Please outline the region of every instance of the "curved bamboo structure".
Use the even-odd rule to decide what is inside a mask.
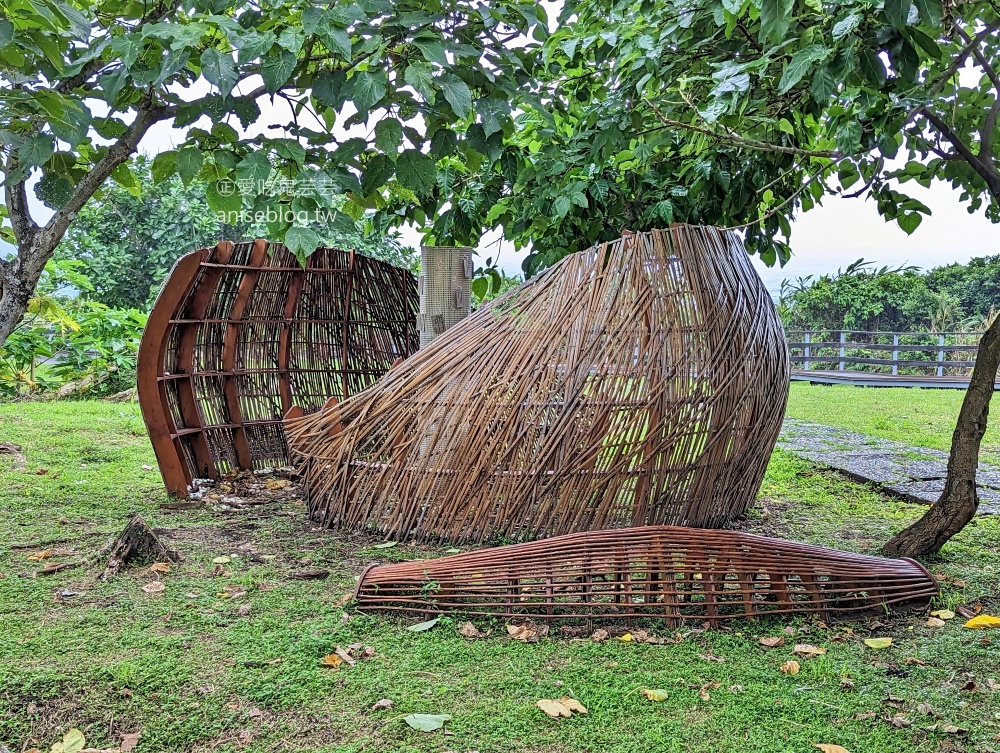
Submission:
[[[390,611],[425,615],[448,612],[503,618],[522,617],[545,620],[658,618],[674,626],[685,620],[709,621],[713,626],[722,620],[773,615],[816,614],[826,619],[880,615],[888,608],[898,611],[924,609],[939,590],[934,578],[917,562],[906,559],[885,559],[734,532],[664,526],[647,526],[639,528],[586,532],[443,557],[370,567],[361,577],[355,596],[362,611]]]
[[[176,262],[151,311],[138,353],[138,398],[167,490],[173,496],[185,497],[194,477],[216,478],[233,469],[249,470],[285,465],[289,457],[280,421],[293,404],[315,411],[331,397],[340,401],[369,387],[397,361],[418,349],[416,278],[408,271],[349,251],[321,248],[309,257],[305,269],[283,245],[259,241],[235,244],[228,242],[187,254]]]
[[[501,538],[527,540],[578,531],[656,524],[720,527],[743,513],[755,496],[782,421],[790,381],[783,330],[773,304],[736,235],[708,227],[678,226],[625,237],[569,256],[544,274],[486,305],[394,369],[371,388],[330,409],[285,423],[293,458],[305,478],[310,511],[322,524],[382,532],[389,537],[481,542]]]

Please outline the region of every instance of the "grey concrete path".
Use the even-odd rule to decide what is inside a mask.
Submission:
[[[859,481],[874,483],[884,491],[915,502],[933,503],[941,493],[946,473],[947,452],[918,447],[838,428],[787,418],[784,423],[777,446],[818,464],[829,467]],[[1000,468],[981,463],[977,478],[981,515],[1000,514]]]

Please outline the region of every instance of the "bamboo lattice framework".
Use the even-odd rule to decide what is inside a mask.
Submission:
[[[709,227],[677,226],[625,237],[566,257],[554,268],[483,307],[386,374],[375,386],[329,409],[285,423],[293,458],[305,480],[311,515],[327,526],[377,531],[391,537],[480,542],[502,538],[524,540],[581,531],[654,524],[720,527],[743,513],[755,497],[782,421],[789,385],[789,363],[781,324],[771,299],[736,235]]]
[[[235,244],[226,242],[188,254],[179,259],[165,282],[150,314],[138,354],[138,399],[169,494],[185,497],[194,478],[216,478],[233,469],[251,470],[288,464],[287,448],[281,421],[293,404],[312,412],[330,399],[343,400],[369,387],[396,362],[419,348],[416,318],[419,304],[415,277],[408,271],[353,252],[321,247],[309,257],[305,267],[282,245],[260,240]]]
[[[544,540],[493,548],[444,557],[373,566],[362,574],[355,595],[361,611],[388,611],[427,615],[448,612],[503,618],[526,617],[543,620],[605,620],[657,618],[674,627],[684,620],[709,621],[714,627],[720,620],[814,613],[826,619],[881,615],[888,609],[907,611],[925,608],[938,592],[936,581],[919,563],[908,559],[885,559],[730,531],[664,526],[645,527],[577,533]]]

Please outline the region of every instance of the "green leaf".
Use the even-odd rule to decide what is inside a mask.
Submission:
[[[763,0],[760,8],[761,32],[761,41],[777,44],[784,42],[790,23],[794,0]]]
[[[197,176],[203,162],[203,156],[200,150],[192,145],[179,150],[176,154],[176,170],[186,186]]]
[[[352,78],[352,99],[359,113],[363,114],[368,112],[373,106],[385,97],[387,90],[387,79],[384,71],[361,71]]]
[[[384,154],[376,154],[364,164],[364,169],[361,179],[362,193],[366,196],[383,187],[395,172],[395,165],[393,159]]]
[[[831,50],[821,45],[811,45],[795,53],[787,65],[782,75],[779,85],[778,93],[782,96],[798,84],[809,71],[810,67],[815,63],[826,58]]]
[[[477,100],[475,104],[475,108],[481,119],[484,132],[487,137],[496,132],[500,132],[506,119],[510,113],[510,105],[507,100],[496,97],[491,97]]]
[[[24,140],[17,148],[18,162],[21,167],[42,166],[53,153],[53,142],[51,137],[41,134],[36,134]]]
[[[886,83],[887,77],[886,67],[877,52],[869,48],[867,48],[862,51],[860,58],[860,67],[862,74],[867,81],[875,86],[880,87]]]
[[[236,167],[236,175],[238,179],[252,182],[255,191],[259,191],[261,186],[265,183],[272,170],[272,166],[266,154],[262,152],[253,152],[245,157]]]
[[[428,32],[423,32],[418,37],[413,40],[414,45],[419,49],[425,60],[433,63],[437,63],[443,66],[448,65],[448,60],[441,43],[438,37]]]
[[[863,17],[853,12],[833,25],[832,32],[833,40],[838,40],[854,31],[858,26]]]
[[[379,121],[375,127],[375,144],[378,149],[394,158],[402,142],[403,132],[401,123],[397,120],[393,118],[386,118]]]
[[[154,183],[160,183],[168,178],[176,172],[176,163],[177,151],[168,151],[157,154],[154,158],[151,167],[151,172]]]
[[[119,56],[126,68],[131,68],[135,63],[144,48],[144,42],[140,35],[133,33],[126,33],[113,39],[110,46]]]
[[[322,71],[316,77],[313,84],[312,93],[315,99],[328,107],[339,108],[342,103],[341,92],[346,81],[346,72],[339,70],[333,71]]]
[[[906,28],[910,9],[912,6],[912,0],[885,0],[884,9],[886,17],[890,24],[896,28],[901,30]]]
[[[942,0],[914,0],[921,17],[928,26],[935,27],[939,27],[943,16]]]
[[[6,19],[0,19],[0,49],[2,49],[12,42],[14,34],[14,27],[12,23]]]
[[[228,179],[216,182],[210,182],[206,189],[206,201],[210,209],[216,212],[229,214],[239,212],[242,208],[242,197],[235,184]]]
[[[218,87],[223,96],[228,96],[236,84],[239,77],[232,57],[215,48],[208,48],[203,53],[200,60],[203,75],[210,83]]]
[[[301,28],[289,26],[282,31],[277,40],[278,45],[295,55],[300,51],[305,40],[305,33]]]
[[[384,542],[373,546],[372,549],[384,549],[393,548],[399,545],[397,541],[390,541],[388,542]]]
[[[296,55],[287,50],[282,50],[279,54],[266,57],[261,65],[261,74],[267,92],[274,93],[287,83],[296,66],[297,62]]]
[[[260,32],[255,30],[239,39],[239,53],[238,57],[239,63],[243,64],[257,59],[269,52],[277,40],[275,34],[270,31]]]
[[[59,139],[66,142],[72,147],[76,147],[87,136],[91,122],[91,114],[82,103],[72,100],[62,99],[63,106],[61,111],[50,111],[49,125],[54,135]]]
[[[331,52],[337,53],[346,60],[350,60],[352,53],[352,45],[349,33],[344,29],[335,27],[328,25],[322,25],[317,31],[318,35]]]
[[[471,92],[467,84],[455,74],[444,74],[436,80],[445,98],[449,103],[455,114],[460,118],[464,118],[471,112],[472,104]]]
[[[414,729],[425,732],[432,732],[442,728],[447,721],[451,720],[452,716],[446,715],[410,714],[402,719],[407,725]]]
[[[397,159],[396,170],[398,179],[403,186],[410,189],[419,196],[426,196],[430,194],[435,184],[436,178],[436,168],[435,161],[426,155],[414,149],[407,149],[401,153]]]
[[[141,197],[141,184],[127,162],[119,165],[112,171],[111,176],[113,180],[128,191],[132,195],[136,197]]]
[[[875,649],[882,649],[887,648],[892,645],[893,639],[890,637],[879,637],[877,638],[870,638],[864,639],[864,644],[869,647]]]
[[[435,99],[434,80],[431,68],[425,63],[416,62],[410,64],[406,69],[404,75],[404,79],[407,84],[411,86],[429,103],[433,103]]]
[[[838,82],[828,65],[821,65],[813,74],[810,87],[810,93],[815,102],[821,104],[825,104],[836,90]]]
[[[408,627],[407,630],[411,632],[424,632],[430,630],[441,620],[440,616],[427,621],[415,624]]]
[[[311,229],[306,227],[293,226],[286,231],[284,239],[285,246],[301,261],[305,259],[317,249],[321,244],[321,240],[317,233]]]
[[[471,292],[475,295],[478,300],[482,300],[489,290],[490,284],[488,278],[480,276],[472,280],[471,285]]]
[[[896,219],[898,226],[909,236],[918,228],[922,221],[922,215],[916,212],[900,214]],[[871,647],[877,648],[875,645]]]
[[[64,736],[61,745],[62,753],[78,753],[85,747],[85,738],[82,732],[75,728],[71,728]]]
[[[570,198],[562,194],[561,196],[557,197],[553,205],[553,208],[558,218],[564,218],[570,210],[572,206],[572,202]]]

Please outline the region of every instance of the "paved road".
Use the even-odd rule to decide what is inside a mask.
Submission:
[[[933,503],[943,490],[948,455],[942,451],[918,447],[838,428],[787,418],[776,446],[819,464],[832,468],[859,481],[874,483],[884,491],[915,502]],[[1000,468],[981,463],[977,479],[981,515],[1000,514]]]

